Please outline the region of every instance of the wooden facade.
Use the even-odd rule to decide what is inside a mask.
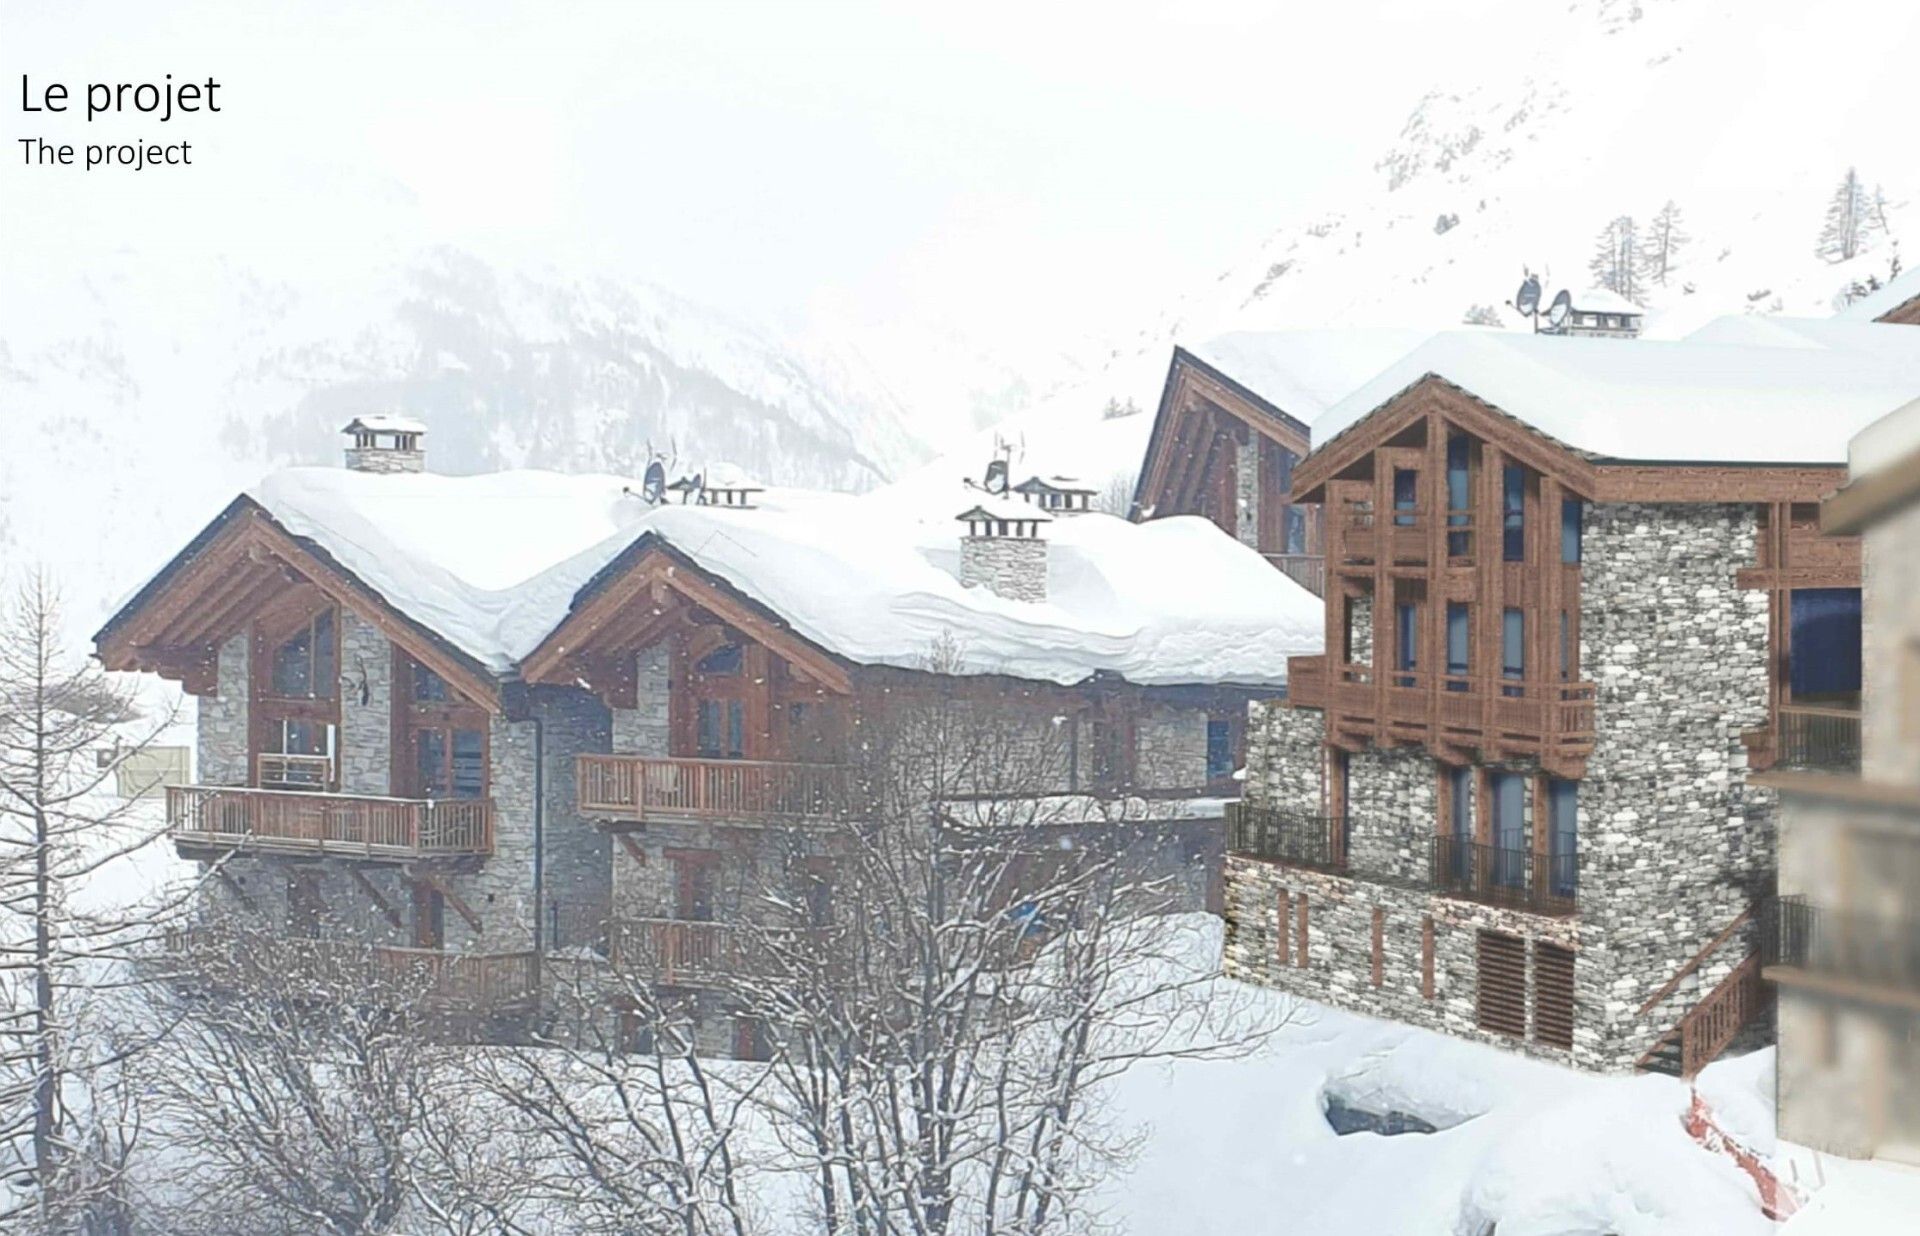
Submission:
[[[1136,519],[1193,513],[1212,520],[1228,534],[1252,545],[1273,564],[1318,594],[1322,588],[1323,530],[1318,504],[1295,504],[1288,499],[1293,465],[1309,451],[1308,426],[1185,350],[1176,347],[1131,505]],[[1252,527],[1243,527],[1239,488],[1243,458],[1254,460],[1256,497],[1251,513]]]

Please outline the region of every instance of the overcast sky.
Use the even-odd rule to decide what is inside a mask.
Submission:
[[[792,325],[821,317],[956,325],[980,338],[1015,332],[1095,337],[1139,325],[1174,291],[1210,277],[1263,234],[1375,159],[1432,77],[1436,49],[1486,50],[1464,7],[1400,0],[1353,3],[914,4],[868,3],[393,4],[0,3],[7,103],[1,215],[11,234],[78,251],[125,246],[250,253],[282,269],[369,243],[440,241],[644,278],[714,305]],[[172,122],[23,116],[19,81],[158,80],[218,79],[224,112]],[[38,132],[66,140],[193,140],[196,168],[91,173],[20,169],[17,137]]]

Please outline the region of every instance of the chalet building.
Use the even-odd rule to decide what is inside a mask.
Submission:
[[[1644,318],[1644,309],[1626,298],[1605,288],[1588,289],[1573,296],[1567,314],[1557,323],[1541,325],[1541,333],[1588,338],[1633,339],[1640,335]]]
[[[1830,535],[1861,535],[1864,543],[1863,721],[1858,736],[1859,769],[1774,770],[1756,777],[1780,794],[1779,903],[1766,922],[1763,974],[1778,995],[1778,1123],[1782,1137],[1832,1153],[1920,1164],[1920,404],[1911,404],[1863,431],[1852,443],[1850,480],[1822,504],[1822,525]]]
[[[1425,338],[1420,332],[1381,329],[1233,333],[1190,349],[1175,347],[1131,505],[1137,520],[1192,513],[1211,520],[1317,595],[1324,583],[1324,538],[1319,505],[1290,501],[1292,468],[1310,449],[1310,426],[1321,413]]]
[[[1848,306],[1840,315],[1844,319],[1863,322],[1876,322],[1892,325],[1920,325],[1920,266],[1890,278],[1888,282],[1868,295]]]
[[[1047,757],[1019,791],[1054,803],[1087,843],[1102,841],[1103,803],[1134,803],[1111,838],[1161,866],[1187,909],[1218,896],[1222,810],[1241,760],[1247,703],[1282,691],[1287,656],[1320,647],[1318,601],[1202,520],[1166,520],[1145,527],[1098,514],[1056,519],[1035,504],[973,490],[852,497],[756,489],[753,503],[649,503],[621,478],[525,472],[453,478],[396,465],[378,452],[420,453],[421,432],[362,417],[344,469],[296,468],[273,474],[238,498],[135,595],[95,637],[108,668],[156,672],[198,699],[197,774],[167,791],[170,834],[181,855],[217,863],[216,911],[375,957],[511,1024],[540,1006],[554,953],[696,990],[728,955],[728,924],[774,879],[801,880],[797,903],[828,914],[832,857],[807,839],[806,823],[844,813],[849,768],[915,699],[966,699]],[[723,1008],[702,1019],[715,1051],[739,1046]]]
[[[1226,962],[1229,973],[1321,1000],[1595,1069],[1694,1072],[1761,1016],[1759,908],[1774,889],[1776,792],[1754,781],[1756,769],[1848,763],[1858,736],[1860,552],[1856,538],[1822,534],[1818,501],[1842,482],[1847,434],[1920,394],[1920,346],[1885,328],[1820,324],[1787,340],[1738,323],[1670,344],[1485,333],[1439,335],[1383,371],[1315,422],[1316,448],[1294,466],[1290,499],[1327,511],[1326,653],[1292,660],[1287,701],[1253,706],[1245,796],[1229,825]]]

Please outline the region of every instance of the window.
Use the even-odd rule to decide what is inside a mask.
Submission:
[[[1419,611],[1414,603],[1402,602],[1396,606],[1397,652],[1397,668],[1407,672],[1417,670],[1418,627]],[[1415,679],[1409,674],[1396,678],[1395,685],[1409,688],[1416,685]]]
[[[805,915],[807,926],[814,929],[830,928],[833,922],[833,907],[832,884],[828,875],[821,871],[811,871],[806,874],[803,890]]]
[[[332,610],[324,610],[273,651],[271,669],[271,694],[281,698],[331,698],[335,693],[336,686],[334,614]]]
[[[699,757],[711,759],[740,759],[744,753],[744,701],[703,699],[697,703],[696,751]]]
[[[1563,499],[1561,506],[1561,561],[1565,564],[1579,564],[1582,559],[1582,525],[1583,505],[1580,499]]]
[[[1526,808],[1528,778],[1523,774],[1511,772],[1494,772],[1491,779],[1493,806],[1493,840],[1495,851],[1491,856],[1491,878],[1496,886],[1508,888],[1525,888],[1528,858]]]
[[[1574,994],[1574,952],[1546,942],[1536,942],[1534,946],[1535,979],[1534,1006],[1534,1040],[1549,1046],[1570,1050],[1573,1045]]]
[[[436,703],[447,702],[450,698],[448,685],[436,672],[417,664],[412,667],[413,698],[416,703]]]
[[[1449,691],[1465,691],[1468,687],[1465,677],[1470,673],[1470,607],[1464,602],[1448,602],[1446,614],[1446,673],[1454,680],[1446,684]]]
[[[701,922],[714,922],[714,865],[708,854],[675,857],[671,860],[675,879],[675,918],[680,921]]]
[[[1525,561],[1525,508],[1526,470],[1520,466],[1508,464],[1503,469],[1503,555],[1504,561],[1517,562]]]
[[[1470,462],[1471,441],[1465,434],[1451,434],[1448,439],[1446,450],[1448,521],[1449,529],[1465,529],[1471,523]],[[1448,552],[1450,556],[1464,556],[1471,552],[1471,533],[1467,531],[1450,531],[1448,535]]]
[[[743,662],[743,653],[739,644],[725,644],[708,653],[695,665],[695,672],[711,676],[736,676],[742,672]]]
[[[1474,803],[1475,769],[1469,765],[1449,769],[1449,831],[1455,846],[1462,850],[1473,841],[1474,834],[1473,817]]]
[[[1525,626],[1524,611],[1518,608],[1506,608],[1503,613],[1502,634],[1502,677],[1514,683],[1519,683],[1525,679]],[[1504,695],[1517,697],[1522,694],[1522,687],[1516,685],[1503,687],[1502,691]]]
[[[1289,505],[1284,510],[1285,527],[1284,532],[1284,553],[1292,555],[1303,555],[1307,553],[1307,524],[1306,513],[1301,507]]]
[[[484,796],[486,788],[486,741],[484,733],[477,729],[424,726],[413,729],[413,743],[415,755],[415,791],[424,798],[478,798]]]
[[[1232,722],[1225,718],[1209,718],[1207,722],[1206,761],[1206,775],[1209,782],[1229,779],[1235,769],[1235,760]]]
[[[1793,700],[1804,702],[1822,701],[1850,706],[1857,705],[1861,686],[1861,590],[1856,588],[1798,589],[1790,593],[1789,685]]]
[[[741,1016],[735,1018],[734,1055],[736,1059],[748,1061],[765,1061],[772,1058],[771,1039],[765,1022],[762,1018]]]
[[[1476,1023],[1481,1029],[1515,1038],[1525,1035],[1525,943],[1520,938],[1483,930],[1477,936],[1476,995]]]
[[[1548,853],[1550,888],[1555,896],[1570,897],[1575,893],[1577,878],[1577,819],[1578,782],[1555,779],[1548,782],[1550,821]]]
[[[1402,527],[1412,527],[1415,523],[1415,510],[1417,502],[1417,471],[1409,469],[1395,469],[1392,480],[1393,485],[1394,525]]]

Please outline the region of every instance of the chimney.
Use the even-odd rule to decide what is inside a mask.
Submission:
[[[388,415],[370,415],[353,419],[341,432],[349,436],[350,442],[345,451],[345,466],[352,471],[387,474],[424,472],[425,452],[423,444],[426,428],[422,422],[404,417]]]
[[[965,586],[984,586],[1005,599],[1041,603],[1048,595],[1048,547],[1041,535],[1042,524],[1051,520],[1044,512],[1019,501],[989,497],[956,517],[968,526],[961,545],[960,582]]]

